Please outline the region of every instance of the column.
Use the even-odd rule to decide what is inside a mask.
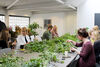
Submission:
[[[8,28],[9,26],[9,17],[8,10],[6,10],[5,13],[5,23]]]

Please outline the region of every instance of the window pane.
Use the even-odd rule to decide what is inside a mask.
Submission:
[[[10,16],[9,19],[9,26],[13,28],[14,32],[15,30],[15,26],[20,26],[22,28],[23,27],[27,27],[29,24],[29,18],[27,17],[22,17]]]
[[[5,16],[0,15],[0,21],[5,22]]]

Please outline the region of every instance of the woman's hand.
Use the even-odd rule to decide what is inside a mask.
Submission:
[[[72,40],[68,40],[65,42],[72,42]]]
[[[75,52],[76,50],[76,49],[72,47],[71,50],[71,51]]]
[[[72,51],[77,52],[75,53],[80,54],[80,52],[76,49],[72,47],[71,50]]]
[[[30,43],[30,42],[27,43],[23,45],[26,45]]]
[[[76,44],[76,42],[72,40],[68,40],[65,42],[70,42],[74,44],[75,46]]]

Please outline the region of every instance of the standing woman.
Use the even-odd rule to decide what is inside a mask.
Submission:
[[[80,28],[78,31],[78,34],[77,37],[80,38],[78,39],[83,41],[81,43],[77,43],[71,40],[66,41],[69,42],[71,42],[78,47],[81,46],[82,46],[82,47],[81,51],[76,50],[78,49],[72,48],[71,49],[71,50],[76,52],[80,57],[78,63],[78,67],[95,67],[95,63],[96,63],[94,51],[91,41],[88,39],[88,33],[85,28]]]
[[[18,35],[17,40],[17,47],[15,48],[20,49],[24,49],[24,46],[28,44],[30,41],[30,39],[28,35],[27,36],[27,31],[26,27],[23,27],[21,30],[21,35]]]
[[[58,37],[57,28],[57,26],[55,24],[52,30],[52,38]]]

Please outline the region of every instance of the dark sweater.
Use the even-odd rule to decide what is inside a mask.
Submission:
[[[0,48],[2,49],[7,48],[7,44],[6,41],[2,40],[0,40]]]
[[[91,42],[90,41],[84,44],[82,43],[77,43],[76,46],[82,46],[82,49],[80,53],[80,57],[78,65],[80,67],[95,67],[95,63],[96,63],[94,51],[93,47]]]
[[[100,63],[100,40],[99,40],[95,42],[94,43],[94,48],[96,60],[97,63]]]

